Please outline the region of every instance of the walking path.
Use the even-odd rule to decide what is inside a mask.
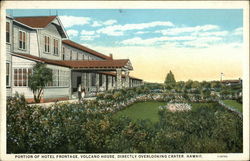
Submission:
[[[48,107],[56,103],[78,103],[79,102],[78,99],[73,99],[69,100],[65,100],[61,101],[53,102],[39,103],[29,104],[30,106],[37,105],[44,107]],[[97,98],[95,97],[87,97],[89,98],[84,98],[84,100],[93,100]]]

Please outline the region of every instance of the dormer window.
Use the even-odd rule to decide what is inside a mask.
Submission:
[[[45,42],[44,51],[48,53],[50,52],[50,37],[46,36],[45,35],[45,40],[44,38]]]
[[[6,42],[9,43],[10,43],[10,23],[8,22],[6,22]]]
[[[22,31],[19,31],[19,49],[21,49],[25,50],[26,48],[26,32]]]
[[[54,39],[54,52],[53,50],[54,55],[58,55],[58,40]]]

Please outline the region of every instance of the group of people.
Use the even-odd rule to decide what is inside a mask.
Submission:
[[[78,90],[78,96],[79,102],[82,102],[85,96],[85,88],[80,84],[79,83]]]

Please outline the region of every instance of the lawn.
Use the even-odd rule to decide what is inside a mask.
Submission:
[[[223,100],[223,101],[225,104],[230,106],[233,107],[240,112],[242,112],[242,104],[241,104],[234,100]]]
[[[139,102],[141,103],[136,103],[132,105],[127,108],[116,113],[114,117],[116,118],[124,116],[126,116],[135,121],[138,120],[144,120],[148,119],[152,121],[154,123],[158,122],[160,118],[158,113],[159,109],[159,106],[168,104],[164,102]]]

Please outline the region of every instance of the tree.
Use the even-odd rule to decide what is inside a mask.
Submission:
[[[166,86],[167,89],[171,89],[175,86],[176,82],[175,78],[172,72],[171,73],[171,69],[170,71],[167,75],[164,82]]]
[[[175,77],[174,76],[172,72],[171,73],[171,69],[170,71],[167,75],[164,83],[166,84],[171,83],[176,83]]]
[[[37,103],[39,103],[41,99],[42,93],[46,85],[50,82],[52,82],[52,70],[46,67],[46,64],[41,63],[37,63],[37,64],[33,66],[33,73],[30,74],[29,77],[28,85],[31,90],[32,90],[34,97],[34,101]]]

